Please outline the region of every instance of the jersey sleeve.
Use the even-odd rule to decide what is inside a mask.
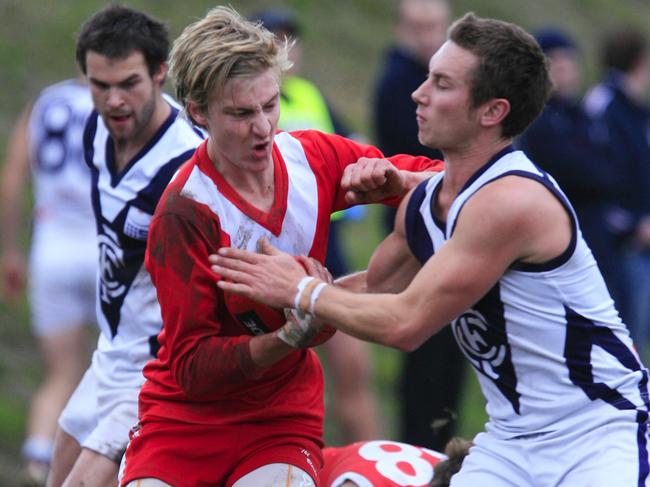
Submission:
[[[349,165],[355,163],[362,157],[371,158],[384,158],[383,153],[375,147],[357,142],[340,136],[311,130],[294,132],[292,134],[300,139],[310,164],[323,179],[319,189],[332,196],[334,212],[351,206],[345,202],[345,193],[341,188],[340,184],[345,168]],[[411,171],[440,171],[443,165],[442,161],[432,160],[422,156],[397,155],[387,159],[399,169]],[[402,198],[396,198],[385,201],[388,204],[397,206]]]
[[[146,265],[156,289],[163,319],[162,346],[167,348],[169,366],[172,376],[180,388],[191,398],[206,398],[227,393],[228,387],[243,380],[256,378],[261,374],[250,358],[249,343],[251,336],[222,336],[223,326],[223,292],[216,287],[214,277],[208,263],[208,255],[216,252],[219,246],[219,231],[217,221],[201,213],[200,206],[194,205],[183,213],[163,213],[155,217],[150,228]]]

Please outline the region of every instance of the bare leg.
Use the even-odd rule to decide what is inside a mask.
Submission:
[[[125,487],[172,487],[171,485],[164,482],[160,480],[152,478],[146,478],[144,479],[139,479],[129,482]]]
[[[345,435],[342,439],[345,443],[381,438],[377,408],[377,400],[372,388],[372,363],[369,345],[346,334],[339,332],[323,345],[322,349],[326,356],[328,366],[332,376],[331,384],[333,389],[333,412],[340,431]]]
[[[98,453],[88,449],[83,448],[70,473],[65,480],[62,487],[114,487],[118,485],[118,464],[112,460]]]
[[[278,463],[273,463],[256,469],[242,477],[232,484],[232,487],[276,487],[280,486],[295,487],[316,487],[313,479],[304,471],[296,466]]]
[[[47,482],[47,487],[60,487],[72,469],[81,452],[81,448],[78,442],[72,437],[59,428],[55,436],[54,448],[51,467]]]
[[[80,380],[88,365],[89,357],[86,344],[86,331],[83,325],[68,329],[63,333],[52,336],[44,336],[39,338],[40,345],[45,367],[45,375],[44,380],[32,397],[27,434],[28,437],[46,437],[53,440],[57,427],[57,420],[68,399]]]
[[[51,461],[52,448],[57,425],[57,419],[71,394],[78,383],[87,365],[89,358],[85,337],[85,329],[81,324],[56,335],[42,336],[38,338],[41,354],[44,364],[44,379],[32,397],[28,419],[26,439],[23,449],[23,453],[27,461],[26,472],[36,484],[44,484]]]

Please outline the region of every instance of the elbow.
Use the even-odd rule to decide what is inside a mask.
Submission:
[[[205,398],[210,395],[213,391],[211,390],[213,385],[212,381],[207,381],[200,376],[196,371],[194,365],[195,361],[190,357],[181,357],[177,366],[173,374],[176,382],[186,396],[191,400],[200,400]]]
[[[387,335],[383,341],[383,344],[404,352],[412,352],[421,346],[428,337],[428,336],[423,335],[421,327],[418,324],[411,321],[404,321],[397,326],[393,327],[392,332]]]

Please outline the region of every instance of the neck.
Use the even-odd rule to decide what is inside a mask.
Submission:
[[[250,170],[243,167],[228,160],[225,155],[219,152],[213,143],[213,139],[209,137],[208,142],[207,151],[210,159],[216,169],[234,190],[246,199],[252,205],[264,211],[268,211],[273,204],[275,193],[275,181],[274,177],[275,171],[272,156],[264,169],[257,171]]]
[[[118,171],[121,171],[127,164],[141,149],[147,145],[167,119],[171,112],[171,107],[164,99],[160,93],[156,98],[154,110],[147,124],[138,131],[130,138],[118,139],[114,139],[115,160]]]
[[[500,138],[481,145],[476,144],[461,151],[442,151],[444,156],[445,164],[445,173],[443,183],[441,190],[451,196],[455,197],[472,175],[484,165],[497,153],[513,142],[510,138],[506,139]]]

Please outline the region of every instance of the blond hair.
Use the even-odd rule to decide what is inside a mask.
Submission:
[[[189,115],[188,106],[191,102],[201,111],[206,112],[210,98],[221,95],[227,81],[235,77],[244,77],[257,75],[268,69],[273,70],[279,81],[283,73],[292,66],[287,56],[290,47],[289,43],[280,44],[273,34],[259,24],[246,20],[230,7],[219,6],[210,10],[205,17],[189,25],[174,42],[170,56],[169,66],[170,76],[175,86],[176,97],[183,105]]]

